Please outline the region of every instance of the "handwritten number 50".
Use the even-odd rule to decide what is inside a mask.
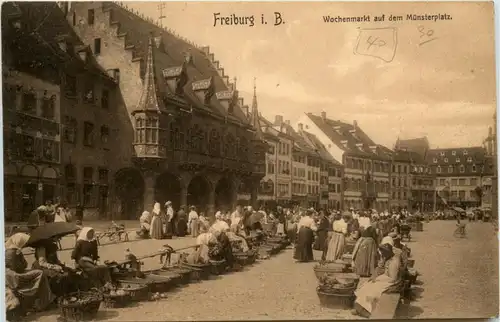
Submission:
[[[418,30],[420,33],[420,38],[424,37],[426,36],[430,38],[431,37],[434,35],[434,31],[430,29],[426,31],[424,26],[420,26],[419,25]]]

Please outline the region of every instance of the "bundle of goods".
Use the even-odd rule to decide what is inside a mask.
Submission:
[[[314,271],[316,276],[318,280],[320,280],[326,276],[331,275],[335,273],[341,273],[346,271],[347,267],[344,263],[340,262],[322,262],[314,266]]]
[[[61,316],[63,320],[68,321],[78,321],[91,320],[95,318],[99,309],[100,305],[103,300],[102,294],[96,290],[92,290],[88,292],[82,292],[72,293],[64,296],[59,299],[59,304]]]
[[[357,281],[352,279],[345,279],[337,278],[329,276],[325,276],[320,279],[320,283],[317,288],[317,292],[320,302],[322,306],[340,308],[346,309],[351,308],[355,298],[354,293],[357,286]]]
[[[130,293],[129,293],[123,289],[117,288],[115,286],[115,288],[107,290],[104,291],[103,296],[103,304],[105,308],[121,308],[126,306],[130,303],[132,298]]]
[[[117,262],[113,262],[105,261],[104,264],[110,268],[110,272],[113,279],[118,279],[131,277],[135,277],[138,275],[138,271],[134,268],[129,267],[125,267],[125,265],[118,265],[118,263]]]

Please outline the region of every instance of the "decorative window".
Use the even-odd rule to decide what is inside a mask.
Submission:
[[[433,163],[437,163],[438,162],[437,158],[433,158]]]
[[[444,158],[444,162],[447,163],[448,163],[448,158]]]
[[[461,162],[460,158],[456,158],[456,163],[460,163]]]
[[[462,163],[462,165],[460,165],[460,173],[464,173],[465,171],[465,167]]]
[[[109,92],[108,90],[104,90],[102,91],[101,100],[101,107],[107,109],[109,108]]]
[[[93,146],[94,144],[94,124],[93,124],[89,122],[84,122],[84,133],[83,144],[86,146]]]
[[[473,157],[467,157],[467,162],[471,163],[473,161],[472,158]]]
[[[90,104],[94,104],[95,100],[95,95],[94,84],[92,81],[88,80],[85,84],[85,85],[83,93],[83,102],[86,103]]]
[[[77,93],[77,84],[76,77],[69,75],[65,75],[65,86],[64,88],[66,96],[72,97],[76,97]]]
[[[14,86],[8,85],[4,85],[3,90],[3,98],[2,96],[3,103],[2,103],[4,108],[6,109],[10,109],[14,110],[16,109],[17,101],[17,94],[16,87]]]
[[[42,117],[45,118],[50,119],[54,119],[55,117],[55,108],[56,96],[54,95],[47,97],[45,94],[42,100]]]
[[[31,159],[35,157],[35,141],[34,137],[27,135],[23,135],[22,138],[22,154],[23,158]]]
[[[445,156],[445,152],[443,151],[439,153],[441,154],[440,155],[444,157]]]
[[[23,112],[32,114],[36,114],[37,104],[37,99],[36,94],[33,89],[29,91],[23,93],[23,101],[22,108]]]
[[[463,155],[468,155],[468,151],[467,150],[463,150]]]
[[[101,143],[103,144],[107,144],[109,139],[109,132],[110,132],[108,127],[104,125],[100,127],[100,135]]]
[[[476,165],[472,165],[472,172],[476,172],[477,170]]]

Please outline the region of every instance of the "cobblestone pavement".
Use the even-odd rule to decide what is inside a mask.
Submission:
[[[415,300],[410,303],[409,317],[416,318],[486,318],[498,315],[499,307],[498,260],[498,238],[491,223],[475,222],[466,224],[467,238],[457,238],[452,235],[457,221],[434,221],[424,225],[424,232],[411,233],[415,239],[407,244],[411,249],[417,270],[423,275],[418,278],[424,285],[417,286],[421,291]]]
[[[310,319],[348,319],[355,318],[346,310],[321,309],[315,290],[317,282],[312,269],[315,263],[297,264],[292,260],[292,250],[287,250],[268,260],[261,261],[239,273],[228,274],[216,279],[189,285],[170,293],[167,298],[157,302],[144,302],[128,308],[103,310],[99,313],[98,320],[131,320],[151,321],[158,320],[235,320]],[[417,287],[422,290],[411,304],[408,314],[399,317],[420,318],[443,318],[490,317],[498,313],[498,261],[496,236],[491,225],[486,223],[476,223],[468,224],[468,239],[457,239],[452,236],[455,223],[451,221],[437,221],[424,225],[425,232],[413,232],[413,240],[409,244],[423,283]],[[122,259],[124,250],[128,248],[137,255],[153,252],[166,242],[176,248],[193,244],[192,238],[180,238],[167,241],[140,241],[132,243],[103,246],[100,250],[101,256],[113,260]],[[55,312],[47,313],[43,315],[33,316],[31,320],[44,321],[54,321]],[[158,258],[145,261],[145,269],[159,267]],[[67,261],[70,253],[64,251],[61,257]]]

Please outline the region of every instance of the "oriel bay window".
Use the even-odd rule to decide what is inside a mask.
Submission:
[[[159,121],[157,116],[141,116],[136,119],[136,143],[141,144],[158,144],[159,138],[159,131],[160,133],[159,125]]]

